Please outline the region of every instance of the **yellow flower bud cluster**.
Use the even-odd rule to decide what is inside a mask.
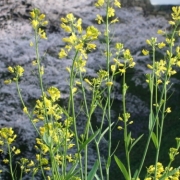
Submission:
[[[162,163],[158,162],[157,161],[156,167],[156,169],[154,165],[150,165],[147,169],[147,174],[144,180],[154,180],[155,172],[155,168],[156,170],[156,179],[161,179],[165,173],[166,174],[167,174],[167,176],[162,179],[169,180],[179,180],[180,176],[180,170],[175,171],[176,170],[172,167],[168,168],[163,166]],[[168,172],[170,174],[172,175],[168,175]],[[174,174],[173,172],[174,171]]]
[[[48,116],[55,119],[55,120],[59,120],[61,118],[62,110],[60,106],[56,103],[57,99],[58,101],[60,97],[60,91],[55,87],[51,87],[47,90],[47,94],[44,93],[42,98],[40,99],[42,100],[37,100],[36,103],[35,107],[33,112],[35,116],[35,120],[34,118],[33,122],[36,123],[40,120],[45,120],[47,117]]]
[[[114,0],[110,2],[109,3],[108,7],[107,12],[107,17],[110,18],[114,17],[115,15],[115,7],[121,8],[121,4],[119,0]],[[97,2],[95,4],[96,7],[99,8],[103,7],[106,3],[107,3],[109,2],[105,2],[104,0],[97,0]],[[98,24],[100,24],[104,22],[103,17],[101,15],[97,14],[96,17],[95,21],[96,20]],[[111,19],[110,24],[113,24],[119,21],[118,18],[116,18],[112,20]]]
[[[35,8],[36,9],[33,9],[30,13],[31,19],[31,23],[33,28],[37,34],[42,39],[47,39],[46,33],[45,33],[44,29],[41,28],[45,26],[48,24],[48,21],[44,20],[45,18],[45,14],[41,14],[40,10]],[[33,46],[33,44],[31,41],[30,46]]]
[[[7,151],[9,155],[9,159],[5,158],[2,161],[3,163],[8,164],[11,162],[12,162],[12,157],[15,155],[17,155],[21,153],[20,149],[16,148],[13,144],[17,136],[14,132],[14,130],[10,127],[11,128],[5,127],[3,128],[1,128],[0,133],[0,153],[6,155],[7,155]],[[1,169],[0,172],[3,172]]]
[[[128,123],[126,124],[129,125],[130,125],[134,123],[132,120],[130,122],[129,120],[131,116],[130,113],[126,113],[122,115],[124,116],[122,117],[119,116],[118,119],[120,121]],[[122,126],[118,126],[117,128],[118,130],[122,130],[124,128]],[[133,140],[133,139],[132,138],[132,140]]]
[[[116,74],[119,73],[122,75],[126,73],[126,71],[128,68],[132,68],[134,67],[136,63],[134,62],[133,58],[129,49],[124,49],[124,45],[121,43],[116,43],[115,47],[116,51],[114,54],[116,54],[116,57],[112,60],[114,60],[115,64],[111,65],[111,71]],[[123,57],[120,61],[119,58],[120,56],[124,56]],[[116,71],[117,67],[119,71],[117,73]]]
[[[36,138],[36,148],[43,156],[47,155],[48,152],[52,151],[56,153],[57,154],[55,157],[56,160],[59,165],[62,165],[63,161],[63,153],[61,156],[61,151],[62,153],[66,145],[66,148],[67,150],[73,148],[75,144],[74,145],[71,141],[74,135],[68,128],[72,125],[72,118],[69,118],[65,120],[64,123],[59,122],[49,123],[45,123],[43,126],[39,127],[39,131],[42,138]],[[69,162],[74,162],[74,160],[71,154],[67,155],[66,153],[66,157]],[[40,161],[40,156],[37,156],[37,160]],[[58,146],[58,151],[57,149]]]
[[[62,39],[66,44],[64,48],[61,48],[59,54],[59,58],[63,58],[67,57],[71,50],[73,50],[77,52],[78,53],[76,57],[78,58],[74,59],[74,66],[76,71],[85,72],[86,72],[85,65],[86,67],[87,52],[89,52],[96,49],[96,44],[95,44],[91,41],[97,40],[100,33],[97,28],[96,28],[93,26],[88,26],[86,30],[84,31],[83,32],[82,23],[82,18],[76,19],[72,13],[69,14],[67,14],[66,17],[61,18],[62,23],[61,24],[61,28],[70,35]]]
[[[4,82],[5,84],[9,84],[13,81],[18,81],[20,77],[22,77],[24,72],[24,68],[22,66],[18,65],[14,67],[9,66],[8,69],[9,72],[14,75],[14,78],[5,80]]]

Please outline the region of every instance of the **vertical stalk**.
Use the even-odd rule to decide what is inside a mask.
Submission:
[[[107,116],[109,129],[108,134],[108,160],[107,164],[108,163],[106,168],[107,180],[109,180],[109,172],[110,164],[109,164],[111,160],[111,145],[112,147],[111,140],[112,137],[111,132],[112,131],[111,124],[111,97],[110,99],[111,91],[111,86],[108,86],[107,103]],[[109,26],[109,20],[108,13],[109,5],[110,1],[109,0],[107,1],[106,14],[106,49],[107,55],[106,62],[107,72],[109,73],[110,71],[110,67],[109,69],[110,63],[110,43]],[[108,74],[107,81],[111,80],[110,79],[110,78],[109,74]]]
[[[122,100],[123,106],[124,122],[124,140],[125,146],[126,160],[128,169],[128,173],[131,180],[131,175],[130,160],[128,147],[128,143],[127,139],[128,135],[127,128],[127,122],[128,120],[126,116],[126,90],[127,92],[126,77],[124,72],[123,77],[123,83],[122,87],[123,85],[122,92],[123,90],[122,95],[123,93]],[[126,63],[125,62],[124,68],[126,67]]]
[[[14,175],[14,173],[12,167],[12,156],[10,146],[8,142],[7,143],[8,147],[9,159],[10,172],[12,179],[13,180],[15,180]]]
[[[78,50],[77,50],[73,59],[73,61],[70,74],[70,97],[68,110],[68,114],[70,114],[70,110],[71,111],[73,119],[73,124],[74,128],[75,138],[78,154],[78,157],[80,165],[81,178],[82,180],[84,179],[83,168],[82,164],[81,155],[79,151],[80,149],[78,135],[76,121],[75,109],[74,100],[73,90],[74,78],[74,64],[79,52]],[[70,108],[71,105],[71,110]]]
[[[149,81],[150,85],[150,114],[151,118],[150,116],[151,122],[153,118],[153,99],[154,89],[153,85],[154,87],[154,83],[155,69],[154,71],[155,67],[155,46],[154,44],[152,48],[153,54],[153,71],[151,76],[150,74],[150,83]],[[153,119],[155,120],[154,121],[151,129],[149,129],[149,133],[145,148],[142,159],[141,160],[137,175],[136,174],[135,180],[137,180],[137,179],[139,176],[141,172],[142,168],[143,165],[146,157],[149,145],[151,138],[152,132],[154,128],[156,121],[157,117]]]

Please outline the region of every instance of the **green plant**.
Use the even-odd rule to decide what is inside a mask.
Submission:
[[[131,153],[135,145],[142,139],[143,135],[140,135],[137,139],[133,139],[131,131],[127,128],[133,123],[131,116],[126,107],[126,95],[129,87],[126,81],[126,72],[136,65],[129,49],[125,49],[123,43],[117,42],[113,48],[111,45],[111,28],[114,23],[118,22],[118,18],[115,17],[115,8],[120,8],[122,4],[117,0],[98,0],[94,5],[98,8],[104,8],[106,13],[105,18],[98,14],[96,20],[98,24],[104,23],[105,27],[104,32],[100,32],[95,26],[89,26],[85,29],[82,28],[82,19],[78,19],[71,13],[61,19],[61,28],[67,33],[67,37],[64,37],[65,47],[60,49],[59,58],[71,58],[72,62],[71,66],[65,68],[69,74],[69,96],[67,106],[63,107],[59,105],[61,93],[56,87],[50,87],[46,89],[43,83],[44,69],[39,51],[39,44],[42,39],[47,39],[46,33],[43,27],[49,23],[45,20],[45,15],[41,13],[37,8],[30,12],[31,22],[34,32],[34,42],[30,42],[30,46],[35,48],[36,59],[32,64],[37,68],[39,80],[39,87],[41,90],[41,97],[37,100],[33,110],[27,107],[22,97],[19,80],[23,76],[24,68],[19,65],[13,67],[9,66],[8,71],[13,74],[13,78],[5,81],[6,84],[15,82],[20,100],[22,104],[24,112],[30,120],[38,135],[35,146],[36,152],[34,159],[21,158],[17,164],[21,168],[20,179],[23,179],[23,173],[29,173],[33,180],[39,172],[44,179],[63,180],[75,180],[110,179],[110,168],[114,156],[114,158],[121,172],[126,180],[139,179],[149,146],[151,139],[154,144],[156,153],[155,163],[147,168],[147,174],[144,180],[163,179],[174,179],[179,177],[179,167],[174,169],[170,166],[178,152],[180,145],[179,137],[177,139],[177,148],[171,148],[169,153],[170,161],[165,169],[159,161],[159,155],[163,133],[164,119],[171,111],[171,107],[167,106],[168,92],[171,87],[170,79],[176,72],[173,66],[180,66],[180,46],[174,48],[175,35],[179,33],[178,28],[180,21],[180,7],[173,7],[172,19],[174,20],[169,22],[173,27],[173,32],[171,37],[166,37],[165,42],[158,43],[157,38],[152,38],[146,41],[152,50],[152,64],[146,65],[152,72],[146,75],[150,93],[150,108],[147,144],[141,161],[138,169],[132,173],[131,157]],[[115,76],[122,75],[122,103],[123,111],[118,119],[123,123],[123,126],[118,126],[118,130],[123,130],[125,156],[126,162],[122,162],[118,157],[114,155],[118,146],[112,150],[112,132],[116,125],[112,119],[111,110],[113,102],[113,87]],[[97,48],[95,42],[101,37],[105,40],[105,47],[103,56],[106,63],[106,69],[99,69],[95,78],[86,78],[86,63],[90,52]],[[20,153],[19,149],[13,146],[13,142],[16,137],[12,128],[2,128],[0,132],[0,145],[7,147],[8,157],[2,161],[9,164],[11,176],[13,180],[18,178],[16,168],[12,168],[12,160],[13,156]],[[97,160],[94,163],[92,169],[88,169],[88,163],[89,157],[88,148],[93,142],[96,149]],[[100,126],[94,129],[92,120],[97,108],[101,110],[102,114]],[[107,137],[107,154],[105,157],[100,150],[100,143],[106,135]],[[155,55],[156,49],[166,48],[166,53],[163,59],[157,60]],[[85,126],[83,132],[79,132],[77,126],[77,120],[82,117],[86,119]],[[82,98],[80,106],[76,106],[76,96],[80,94]],[[148,49],[141,52],[145,55],[149,54]],[[157,32],[166,35],[165,31],[160,30]],[[104,128],[105,123],[109,124]]]

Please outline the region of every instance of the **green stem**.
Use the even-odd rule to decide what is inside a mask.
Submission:
[[[150,113],[151,117],[150,118],[152,122],[153,116],[153,102],[154,86],[153,88],[154,84],[155,68],[155,46],[154,44],[152,48],[153,54],[153,69],[152,76],[150,76],[150,82],[151,80],[150,85]],[[152,132],[154,128],[156,122],[156,118],[155,118],[151,129],[149,129],[149,133],[145,148],[142,159],[141,160],[140,166],[139,167],[138,172],[135,178],[135,180],[137,180],[137,179],[139,176],[143,166],[147,153],[151,138]]]
[[[13,169],[12,166],[12,156],[10,146],[8,142],[7,143],[8,147],[9,159],[10,172],[12,179],[13,180],[15,180],[14,175]]]
[[[74,100],[73,90],[74,80],[75,76],[74,78],[74,64],[79,52],[80,51],[76,51],[75,56],[74,56],[72,65],[70,75],[70,98],[68,108],[68,113],[70,113],[70,109],[72,112],[73,122],[75,137],[76,144],[78,153],[78,157],[80,165],[81,179],[84,179],[83,169],[81,155],[79,152],[80,148],[78,136],[76,121],[75,109]],[[71,109],[70,108],[71,106]]]
[[[129,148],[127,137],[128,137],[127,126],[127,122],[128,120],[126,116],[126,90],[127,92],[126,77],[124,72],[123,77],[123,85],[122,85],[123,87],[122,92],[123,90],[122,95],[123,93],[122,99],[123,107],[124,123],[124,138],[125,148],[126,158],[128,170],[128,172],[130,179],[131,180],[131,174],[130,161],[129,152],[128,148]],[[125,68],[126,66],[126,62],[124,66]]]
[[[109,129],[108,134],[108,163],[106,167],[107,180],[109,180],[110,176],[109,178],[109,170],[110,166],[109,162],[111,162],[111,151],[112,145],[111,143],[112,139],[111,141],[112,136],[111,131],[112,131],[111,124],[111,95],[110,97],[111,93],[111,87],[108,86],[107,99],[107,116]],[[110,70],[110,43],[109,26],[109,20],[108,13],[109,5],[110,1],[109,0],[107,1],[106,14],[106,50],[107,54],[106,63],[107,71],[109,74]],[[107,81],[109,82],[110,81],[110,77],[108,73]]]

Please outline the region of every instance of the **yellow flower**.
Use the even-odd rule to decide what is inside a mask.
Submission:
[[[43,21],[41,24],[41,25],[46,26],[48,23],[48,21]]]
[[[137,64],[135,62],[131,62],[129,65],[130,68],[132,68]]]
[[[175,20],[180,20],[180,7],[178,6],[174,7],[172,7],[172,11],[173,11],[172,15],[172,19]]]
[[[122,130],[124,128],[122,126],[118,126],[117,128],[118,130]]]
[[[121,4],[118,0],[114,0],[114,5],[120,8],[121,8]]]
[[[11,84],[12,80],[11,82],[11,79],[7,79],[9,80],[5,80],[4,83],[7,84]]]
[[[61,24],[61,28],[63,28],[65,32],[71,33],[72,32],[72,28],[69,26],[63,23]]]
[[[100,7],[104,5],[104,0],[98,0],[96,4],[95,2],[95,6],[97,7]]]
[[[103,21],[104,23],[104,21],[101,15],[97,14],[96,17],[96,19],[95,20],[99,23],[97,24],[101,24]]]
[[[33,19],[35,18],[35,14],[34,11],[32,11],[31,10],[30,15]]]
[[[29,164],[26,165],[29,167],[30,167],[34,166],[34,162],[31,160]]]
[[[33,42],[31,41],[29,45],[30,45],[30,47],[34,46]]]
[[[71,22],[75,20],[74,15],[71,13],[70,13],[66,15],[67,20]]]
[[[14,69],[10,66],[8,68],[9,72],[14,73]]]
[[[79,33],[82,33],[82,20],[83,19],[79,18],[76,24],[76,26],[78,30]]]
[[[86,78],[83,80],[87,83],[92,86],[92,83]]]
[[[70,162],[72,162],[73,161],[71,153],[70,155],[66,155],[67,160]]]
[[[50,170],[52,168],[48,167],[44,167],[44,170]]]
[[[41,39],[47,39],[47,37],[45,31],[43,29],[39,28],[38,31],[38,33]]]
[[[116,71],[116,65],[111,65],[111,71],[114,72]]]
[[[108,16],[108,17],[112,17],[115,16],[115,10],[111,7],[108,8],[108,14],[107,12]]]
[[[123,69],[119,69],[120,73],[123,74],[127,71],[126,70],[124,67]]]
[[[147,64],[147,66],[149,69],[153,69],[153,67],[149,64]]]
[[[161,49],[165,47],[167,45],[163,42],[159,43],[158,44],[158,48]]]
[[[45,18],[45,14],[41,14],[39,17],[39,20],[43,20]]]
[[[87,50],[91,50],[94,49],[95,51],[96,47],[96,44],[88,43],[87,46]]]
[[[59,99],[60,97],[60,91],[55,87],[51,87],[47,90],[49,94],[50,95],[52,100],[55,101]]]
[[[16,151],[14,152],[16,155],[21,153],[20,149],[16,149]]]
[[[109,81],[111,82],[106,82],[107,87],[108,86],[112,86],[113,84],[113,82]]]
[[[63,58],[67,56],[67,55],[66,51],[62,48],[59,53],[59,58]]]
[[[160,28],[157,32],[157,34],[164,35],[166,33],[162,30]]]
[[[24,113],[27,114],[28,114],[28,110],[27,107],[24,107],[23,110]]]
[[[116,18],[110,22],[111,24],[115,23],[119,21],[118,18]]]
[[[15,68],[17,74],[20,78],[22,76],[24,72],[24,68],[21,66],[17,65]]]
[[[4,159],[3,161],[5,164],[9,163],[9,160],[8,159]]]
[[[168,107],[165,112],[170,113],[171,113],[171,109],[172,108]]]
[[[77,89],[75,86],[72,90],[72,94],[76,93]]]
[[[69,150],[71,148],[76,145],[74,144],[69,144],[68,147]]]
[[[142,52],[144,56],[148,55],[149,53],[149,51],[144,49],[143,48]]]
[[[47,180],[51,180],[50,176],[47,176]]]
[[[31,23],[32,23],[32,27],[35,29],[38,27],[39,23],[37,20],[32,20]]]
[[[118,51],[119,50],[123,49],[124,45],[121,43],[116,43],[115,47]]]

